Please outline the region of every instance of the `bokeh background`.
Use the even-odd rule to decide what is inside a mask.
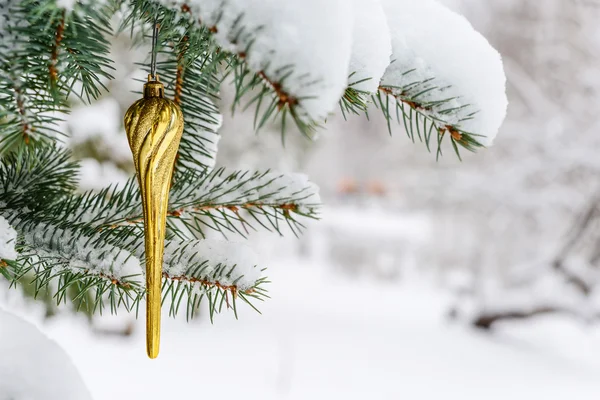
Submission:
[[[600,394],[600,290],[600,124],[597,117],[600,105],[600,3],[593,0],[446,0],[446,4],[464,14],[503,55],[510,103],[508,116],[494,146],[458,161],[451,151],[437,162],[422,143],[412,143],[399,125],[389,134],[384,120],[372,109],[371,118],[332,116],[315,143],[289,130],[283,147],[277,123],[256,134],[252,129],[253,111],[230,113],[232,91],[224,86],[221,98],[223,119],[218,165],[230,168],[270,169],[307,173],[320,187],[324,204],[321,221],[310,221],[302,238],[262,233],[251,234],[249,239],[269,268],[271,298],[259,307],[263,315],[243,306],[238,321],[230,313],[220,314],[212,325],[206,312],[191,321],[165,318],[160,358],[150,362],[144,352],[144,321],[127,314],[91,316],[33,301],[23,293],[0,286],[1,304],[26,316],[63,347],[72,358],[95,399],[161,398],[332,399],[597,399]],[[71,134],[67,144],[82,161],[81,190],[95,189],[127,179],[133,171],[121,117],[135,99],[144,73],[137,64],[146,57],[146,49],[132,48],[128,36],[118,36],[112,48],[118,63],[114,81],[107,82],[110,91],[92,106],[75,105],[63,128]]]

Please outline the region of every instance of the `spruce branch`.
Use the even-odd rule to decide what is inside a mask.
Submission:
[[[353,80],[354,72],[349,77],[349,83],[339,103],[342,114],[345,120],[348,114],[360,115],[364,113],[368,117],[368,104],[370,97],[370,93],[356,88],[360,84],[370,79]]]
[[[240,105],[246,94],[252,97],[242,106],[246,108],[254,105],[256,109],[254,128],[259,131],[269,121],[280,119],[283,133],[285,129],[287,119],[291,118],[301,132],[311,138],[319,124],[311,120],[303,113],[299,104],[303,99],[288,93],[284,88],[287,79],[304,79],[307,77],[295,77],[292,64],[277,70],[277,77],[268,76],[265,70],[253,71],[246,62],[246,55],[252,51],[252,41],[241,51],[233,53],[217,46],[212,37],[217,31],[216,26],[204,24],[197,15],[192,15],[192,9],[184,2],[176,6],[166,7],[156,1],[146,0],[131,0],[131,13],[126,18],[122,27],[129,27],[134,30],[135,22],[141,18],[150,21],[156,19],[161,21],[162,41],[181,44],[183,38],[191,41],[191,36],[200,34],[205,40],[203,66],[205,70],[204,76],[212,74],[216,79],[217,87],[226,79],[232,75],[237,94],[232,105],[233,112]],[[237,28],[230,35],[232,42],[241,41],[242,36],[248,34],[244,27],[244,14],[235,18]],[[178,71],[176,60],[171,60],[171,67],[164,65],[167,71]],[[175,75],[170,81],[173,87],[178,87],[176,73],[168,72]],[[317,82],[305,82],[305,86],[313,85]],[[193,44],[188,44],[188,49],[197,48]],[[177,29],[173,29],[173,21],[176,21]],[[207,90],[208,95],[216,92]],[[187,103],[183,99],[182,106]]]
[[[451,87],[438,85],[435,78],[429,78],[424,80],[419,79],[399,87],[387,85],[380,85],[377,93],[372,96],[373,102],[382,112],[388,123],[388,128],[391,133],[391,123],[395,116],[398,123],[402,123],[409,138],[414,142],[416,137],[426,144],[428,150],[436,148],[437,159],[442,155],[442,142],[448,136],[453,149],[459,159],[461,159],[459,148],[460,147],[472,152],[484,146],[477,140],[481,135],[474,133],[468,132],[461,128],[461,124],[474,118],[478,111],[469,104],[456,97],[448,97],[443,94]],[[404,72],[404,78],[409,77],[415,73],[414,69]],[[431,143],[432,138],[436,141]]]
[[[102,79],[110,79],[111,62],[108,57],[109,49],[107,36],[111,35],[110,20],[113,10],[106,6],[85,2],[78,2],[70,13],[57,6],[55,0],[22,0],[17,2],[13,1],[0,11],[0,18],[5,19],[2,44],[0,48],[0,153],[5,153],[20,146],[60,140],[62,133],[55,128],[68,108],[67,99],[78,83],[82,89],[77,95],[88,101],[99,96],[103,87]]]
[[[74,289],[78,294],[73,300],[78,309],[84,307],[88,310],[102,312],[107,302],[113,314],[121,305],[131,312],[145,295],[141,265],[144,247],[138,247],[137,254],[107,243],[100,234],[88,235],[86,230],[60,226],[60,220],[40,223],[41,217],[32,218],[24,213],[12,217],[4,212],[20,234],[18,246],[19,256],[15,262],[7,262],[2,273],[13,285],[27,281],[34,288],[34,298],[42,292],[51,292],[57,304],[67,301],[67,293]],[[220,253],[206,251],[206,241],[188,240],[184,241],[167,241],[165,254],[163,296],[170,296],[178,300],[170,305],[173,316],[179,311],[183,299],[187,304],[188,317],[192,316],[203,299],[208,301],[211,316],[222,309],[221,299],[238,295],[262,300],[267,294],[262,287],[267,281],[259,276],[261,270],[246,276],[252,270],[237,271],[238,264],[215,262],[206,258]],[[204,250],[199,254],[199,247]],[[228,308],[236,307],[228,304]]]
[[[81,2],[76,4],[74,11],[66,15],[66,21],[64,31],[64,37],[59,44],[64,50],[62,69],[60,73],[62,89],[67,96],[72,93],[84,101],[88,102],[99,97],[103,90],[108,91],[102,80],[112,80],[114,77],[109,72],[113,70],[112,61],[109,57],[110,47],[108,39],[114,33],[110,21],[115,11],[107,5],[99,5],[94,2]],[[80,90],[75,92],[76,84],[80,84]]]
[[[302,99],[288,93],[284,88],[286,79],[291,79],[293,75],[293,69],[292,65],[280,70],[282,76],[276,80],[269,77],[265,71],[253,72],[245,61],[245,52],[232,55],[227,65],[228,74],[233,74],[233,83],[237,93],[232,104],[232,113],[241,105],[244,98],[251,96],[244,104],[242,109],[255,108],[254,121],[254,130],[259,131],[270,121],[279,120],[281,124],[281,132],[283,141],[288,118],[290,118],[302,134],[311,140],[314,136],[315,132],[319,126],[318,122],[309,119],[301,112],[299,104]],[[248,47],[247,51],[252,50]]]
[[[0,212],[19,233],[17,260],[3,268],[3,274],[14,284],[28,279],[34,287],[34,294],[57,290],[51,295],[59,302],[74,300],[77,306],[101,310],[107,302],[113,312],[122,304],[128,310],[136,309],[145,292],[141,284],[144,253],[142,217],[138,187],[133,178],[122,188],[110,187],[96,193],[74,194],[78,164],[70,160],[69,152],[55,147],[41,147],[35,146],[4,156],[0,165]],[[319,199],[315,188],[303,176],[291,176],[268,173],[228,172],[220,169],[209,174],[189,170],[179,175],[172,189],[172,201],[169,213],[169,232],[166,244],[164,272],[164,295],[172,298],[172,313],[176,313],[185,298],[188,316],[192,315],[201,300],[208,300],[211,315],[225,307],[235,309],[235,299],[245,302],[264,299],[266,293],[262,287],[268,281],[260,276],[261,271],[245,252],[234,262],[233,256],[241,245],[188,238],[190,234],[200,233],[204,237],[203,229],[210,227],[220,232],[238,232],[250,226],[250,218],[266,228],[281,232],[282,224],[288,224],[296,234],[301,227],[300,217],[317,218]],[[74,291],[81,294],[73,298],[65,295]]]

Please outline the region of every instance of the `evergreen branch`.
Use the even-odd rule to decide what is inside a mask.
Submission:
[[[352,77],[355,73],[349,75],[349,80],[351,82],[346,89],[339,103],[342,114],[345,120],[347,118],[347,114],[352,114],[359,115],[363,113],[368,117],[368,107],[369,93],[355,88],[355,86],[369,79],[367,79],[352,81]]]
[[[256,266],[256,255],[240,243],[233,243],[225,241],[200,240],[190,241],[172,241],[165,247],[165,264],[163,276],[170,281],[165,295],[171,295],[171,312],[175,313],[179,303],[178,299],[182,289],[188,292],[188,299],[192,300],[191,308],[188,302],[188,310],[195,310],[195,299],[200,300],[205,296],[209,301],[211,320],[215,311],[220,312],[223,305],[222,301],[228,299],[229,294],[235,299],[239,293],[246,295],[258,294],[257,298],[261,300],[267,295],[260,286],[266,282],[265,278],[260,278],[261,271]],[[226,300],[227,308],[232,307]],[[221,260],[216,262],[209,259]]]
[[[35,298],[43,297],[54,299],[57,305],[71,299],[77,310],[84,309],[91,313],[98,312],[102,313],[108,301],[111,312],[116,312],[118,308],[122,306],[128,311],[136,309],[142,297],[136,290],[141,290],[138,286],[134,289],[128,282],[121,282],[112,277],[99,274],[89,274],[84,270],[72,270],[68,268],[68,261],[57,257],[33,258],[23,258],[7,266],[5,276],[12,286],[21,286]],[[75,296],[68,296],[69,293],[75,293]]]
[[[459,146],[472,152],[484,146],[476,139],[481,135],[468,132],[460,128],[460,124],[473,118],[476,113],[469,104],[460,104],[456,98],[444,98],[443,93],[449,87],[440,87],[435,85],[435,79],[429,79],[422,81],[416,81],[401,87],[380,85],[377,93],[371,95],[371,100],[376,107],[380,109],[387,122],[388,128],[391,134],[391,122],[395,118],[398,123],[402,123],[409,138],[414,142],[416,136],[420,141],[425,143],[430,152],[433,146],[431,142],[432,136],[436,141],[436,150],[437,158],[442,155],[442,144],[445,136],[449,136],[452,147],[459,159],[461,159]],[[368,93],[356,90],[353,86],[361,82],[354,82],[349,85],[340,101],[340,108],[345,119],[348,114],[364,114],[368,117]],[[409,70],[404,74],[409,77],[415,70]]]
[[[114,78],[109,71],[113,70],[112,62],[109,57],[110,45],[106,37],[112,36],[112,28],[110,22],[113,12],[112,8],[106,5],[91,4],[83,3],[77,3],[73,12],[68,15],[63,40],[59,43],[64,50],[63,65],[60,75],[62,82],[62,88],[66,95],[73,93],[83,100],[88,102],[99,97],[102,90],[108,91],[102,80],[109,80]],[[76,83],[80,83],[81,87],[79,93],[73,92]]]
[[[280,223],[285,222],[297,236],[304,227],[298,218],[318,218],[320,203],[317,187],[309,182],[304,175],[279,175],[268,172],[235,172],[227,175],[225,169],[220,169],[202,178],[190,174],[187,178],[177,181],[172,190],[172,199],[170,207],[170,215],[184,223],[187,228],[205,238],[206,236],[205,228],[215,230],[227,237],[227,233],[236,233],[246,237],[249,228],[255,230],[255,223],[268,230],[274,230],[281,234]],[[188,182],[196,182],[192,186]]]
[[[171,96],[180,103],[185,120],[184,131],[180,145],[178,156],[177,165],[198,170],[202,172],[209,172],[213,167],[216,160],[217,144],[220,138],[217,131],[221,123],[221,116],[215,104],[219,84],[216,78],[216,66],[207,54],[193,56],[191,49],[198,49],[197,41],[192,38],[183,37],[179,46],[177,57],[170,51],[166,53],[166,61],[160,62],[158,68],[161,72],[161,78],[166,84],[166,90],[167,96]]]
[[[134,250],[136,254],[112,244],[100,233],[89,234],[89,230],[72,226],[60,216],[55,218],[25,211],[3,210],[2,214],[19,233],[17,248],[20,256],[15,263],[7,262],[1,273],[14,285],[29,280],[36,298],[42,290],[52,292],[57,304],[68,300],[67,293],[73,290],[79,294],[72,299],[79,310],[84,305],[90,312],[101,311],[108,301],[112,313],[122,304],[130,312],[145,294],[141,264],[144,254],[143,247],[139,246]],[[266,281],[258,275],[263,271],[257,269],[248,252],[239,253],[239,244],[203,240],[169,241],[165,245],[163,297],[172,296],[178,300],[171,304],[171,314],[176,314],[185,297],[187,304],[188,316],[196,310],[202,299],[208,300],[211,315],[221,309],[215,301],[231,295],[241,294],[262,299],[267,295],[261,287]]]
[[[139,192],[133,179],[122,188],[106,188],[98,193],[72,194],[75,185],[76,163],[69,161],[69,152],[51,147],[35,148],[12,153],[2,159],[0,166],[0,212],[19,233],[18,248],[20,258],[2,269],[2,274],[14,283],[31,279],[34,295],[52,290],[57,303],[72,299],[78,308],[84,306],[92,311],[103,308],[107,302],[113,312],[122,304],[129,310],[137,307],[143,294],[141,261],[144,256]],[[235,308],[235,298],[251,304],[250,299],[261,300],[267,295],[262,286],[266,281],[247,252],[237,256],[241,245],[205,240],[177,239],[186,236],[186,223],[204,218],[222,218],[213,214],[226,210],[239,214],[237,207],[263,225],[278,230],[283,217],[291,227],[295,221],[294,214],[315,218],[318,199],[315,187],[307,184],[306,178],[262,173],[235,172],[227,175],[223,169],[207,175],[191,170],[179,176],[172,190],[172,205],[169,220],[170,234],[165,247],[164,296],[172,299],[171,312],[175,313],[186,298],[188,316],[192,316],[201,300],[207,299],[211,316],[225,306]],[[230,215],[220,226],[231,229],[234,224]],[[174,221],[184,222],[181,228]],[[78,293],[74,298],[67,293]]]
[[[7,208],[18,209],[26,209],[32,211],[40,211],[55,202],[71,194],[76,189],[77,169],[77,164],[70,160],[70,152],[53,147],[37,147],[31,148],[25,148],[18,152],[12,152],[1,158],[0,169],[0,212]]]
[[[250,47],[244,52],[230,55],[230,58],[226,64],[227,76],[233,74],[233,83],[237,93],[232,104],[232,113],[241,105],[242,99],[248,96],[253,96],[243,105],[244,109],[255,106],[254,129],[259,132],[269,121],[280,120],[282,141],[284,137],[287,118],[291,118],[294,123],[302,134],[311,140],[319,126],[318,122],[308,119],[301,110],[300,103],[302,99],[287,92],[284,88],[286,79],[290,79],[294,75],[291,66],[281,70],[281,77],[276,80],[269,77],[264,70],[256,72],[252,71],[245,61],[246,53],[250,51]]]
[[[420,141],[425,143],[430,152],[432,147],[431,138],[437,139],[437,158],[442,155],[442,142],[447,135],[459,160],[461,158],[459,147],[463,148],[469,151],[474,151],[484,146],[477,139],[480,135],[463,130],[460,124],[473,118],[477,111],[469,104],[462,103],[459,98],[453,97],[448,98],[444,94],[449,87],[438,86],[434,77],[426,80],[418,80],[399,87],[380,85],[378,93],[373,95],[372,99],[375,104],[382,112],[388,123],[388,128],[391,133],[391,122],[395,115],[397,122],[402,123],[409,138],[414,142],[416,136]],[[410,70],[404,73],[405,77],[410,76],[416,70]]]
[[[216,87],[229,76],[233,75],[236,96],[232,106],[233,112],[241,103],[242,98],[251,93],[251,99],[244,105],[245,109],[255,104],[256,110],[254,127],[257,131],[264,127],[267,122],[277,119],[281,120],[283,138],[287,119],[291,118],[301,132],[308,137],[312,137],[319,124],[315,121],[309,119],[302,110],[300,104],[305,99],[296,97],[284,90],[286,79],[292,79],[293,75],[292,65],[277,70],[277,78],[268,76],[265,70],[252,71],[245,60],[246,56],[253,49],[251,40],[244,50],[234,54],[216,46],[212,37],[217,27],[204,25],[197,16],[193,15],[191,9],[185,2],[176,7],[166,7],[155,1],[147,0],[131,0],[131,13],[125,18],[122,29],[130,26],[133,32],[135,21],[140,19],[148,21],[161,20],[161,42],[181,43],[183,38],[187,38],[191,41],[192,36],[200,34],[204,42],[202,58],[203,73],[199,75],[205,78],[209,76],[216,78],[219,67],[225,70],[223,76],[215,81]],[[244,16],[240,15],[236,20],[240,28],[231,34],[233,42],[245,33],[242,22]],[[177,71],[177,60],[172,60],[158,68],[162,71]],[[177,80],[175,75],[170,81],[177,88]],[[205,90],[208,96],[217,91]],[[179,154],[183,156],[185,147],[181,147]],[[173,57],[173,52],[167,52],[167,57]],[[201,91],[194,90],[194,98]],[[316,82],[305,82],[306,87]],[[189,44],[189,50],[198,47]],[[187,102],[184,98],[181,105],[185,106]],[[179,54],[179,49],[174,52]],[[189,118],[186,117],[186,125]]]
[[[185,72],[184,59],[185,54],[189,47],[189,39],[186,35],[182,39],[182,47],[177,56],[177,64],[174,93],[173,100],[177,105],[181,105],[182,99],[182,93],[184,81],[183,77]]]
[[[0,10],[0,18],[6,19],[0,52],[0,154],[21,146],[56,141],[63,134],[55,129],[61,114],[67,111],[67,98],[77,83],[82,84],[79,96],[88,99],[98,96],[103,85],[101,79],[110,79],[111,62],[107,56],[109,52],[108,43],[105,37],[111,34],[109,21],[113,11],[109,7],[78,1],[73,12],[67,13],[52,0],[22,0],[18,2],[11,1],[5,9]]]
[[[218,232],[226,237],[230,233],[236,233],[246,237],[249,229],[256,230],[255,224],[282,234],[279,227],[281,222],[289,224],[295,234],[299,234],[304,227],[300,218],[317,218],[320,204],[316,186],[310,183],[302,176],[277,175],[267,172],[235,172],[227,174],[224,169],[220,169],[204,177],[193,171],[178,177],[172,189],[168,218],[169,226],[174,236],[185,237],[185,232],[180,232],[176,221],[181,222],[186,229],[203,237],[207,236],[206,229]],[[88,193],[82,196],[73,196],[63,199],[51,209],[51,214],[62,218],[73,226],[85,228],[90,232],[101,231],[105,238],[113,243],[128,243],[128,247],[133,251],[142,246],[142,216],[139,193],[136,182],[132,179],[121,189],[107,188],[97,193]]]
[[[416,136],[420,141],[425,143],[429,151],[435,147],[438,159],[442,154],[442,145],[444,137],[449,135],[451,144],[457,156],[461,158],[459,147],[473,152],[484,146],[477,140],[480,135],[466,131],[460,127],[462,123],[472,119],[477,113],[470,104],[462,104],[458,98],[446,98],[443,93],[450,87],[441,87],[436,84],[435,79],[427,79],[421,81],[417,80],[401,87],[397,87],[380,84],[378,91],[370,96],[373,103],[382,113],[387,122],[388,128],[391,134],[391,124],[394,119],[403,125],[408,136],[414,143]],[[360,82],[350,83],[339,103],[344,119],[349,114],[364,114],[368,117],[368,93],[359,91],[352,87]],[[416,70],[408,70],[404,76],[410,76]],[[435,142],[430,142],[433,137]]]
[[[60,221],[61,227],[82,230],[88,235],[99,234],[106,243],[122,246],[135,253],[143,244],[141,200],[136,182],[132,179],[122,188],[113,187],[106,188],[97,193],[89,192],[82,195],[72,195],[75,185],[77,163],[69,161],[69,152],[53,148],[42,148],[10,154],[0,165],[0,211],[27,209],[39,213],[32,217],[38,222],[45,219]],[[192,170],[178,176],[172,189],[168,220],[174,236],[185,237],[186,233],[177,229],[175,221],[180,221],[190,231],[206,237],[206,229],[214,230],[224,235],[234,232],[245,236],[249,229],[255,230],[255,224],[282,234],[280,227],[282,223],[290,226],[296,235],[304,228],[300,218],[317,218],[319,209],[318,188],[312,184],[302,175],[279,175],[268,172],[239,172],[227,173],[223,168],[205,175]]]
[[[47,253],[22,245],[22,256],[16,261],[1,261],[0,272],[13,286],[26,286],[27,290],[32,292],[34,298],[51,295],[57,305],[71,300],[77,310],[83,309],[90,313],[101,312],[108,306],[112,314],[122,307],[129,312],[137,312],[140,301],[145,297],[145,290],[139,280],[140,276],[126,276],[120,277],[112,274],[100,273],[88,269],[73,267],[72,259],[59,255]],[[181,306],[185,304],[187,317],[192,318],[203,301],[207,301],[211,318],[223,310],[223,299],[227,309],[232,309],[237,317],[236,297],[247,299],[251,298],[261,301],[268,297],[263,287],[269,281],[265,278],[259,278],[250,285],[242,288],[236,284],[223,284],[211,276],[204,278],[194,275],[199,269],[197,265],[190,268],[190,272],[177,275],[163,272],[164,281],[162,287],[164,301],[169,300],[170,315],[174,316],[180,312]],[[222,273],[213,276],[227,278],[227,274],[236,266],[217,265],[215,269]],[[256,309],[253,303],[248,303],[252,308]],[[234,302],[229,302],[229,296]]]

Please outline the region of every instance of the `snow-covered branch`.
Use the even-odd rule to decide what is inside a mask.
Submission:
[[[417,131],[427,118],[435,125],[434,130],[435,135],[449,133],[453,141],[469,149],[477,147],[474,141],[486,146],[491,145],[506,115],[507,99],[505,92],[505,77],[500,55],[481,34],[476,31],[466,19],[443,6],[434,0],[413,1],[409,0],[382,0],[392,38],[393,61],[387,69],[381,81],[382,91],[395,97],[401,107],[401,112],[406,119],[410,109],[408,132],[413,132],[413,112]]]

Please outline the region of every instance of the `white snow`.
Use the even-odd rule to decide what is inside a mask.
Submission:
[[[431,218],[422,212],[413,211],[408,215],[391,212],[374,207],[364,206],[359,213],[352,207],[338,205],[324,209],[323,218],[311,231],[332,230],[335,236],[345,235],[358,240],[364,240],[369,237],[375,241],[372,245],[376,249],[377,242],[391,238],[397,242],[406,241],[415,246],[428,243],[434,236]]]
[[[127,162],[131,162],[132,158],[126,135],[123,129],[122,117],[123,113],[117,100],[110,97],[106,97],[90,105],[81,106],[72,108],[71,112],[67,118],[65,129],[69,134],[66,140],[70,146],[80,145],[90,141],[97,147],[97,152],[102,153],[109,154],[112,160],[123,163]]]
[[[167,242],[164,254],[164,272],[172,277],[185,276],[192,273],[197,266],[205,264],[207,268],[203,268],[200,276],[193,277],[228,286],[235,284],[239,290],[244,290],[253,287],[261,274],[258,257],[249,245],[244,242],[208,239],[177,242],[173,241]],[[218,268],[222,268],[216,277],[215,274]]]
[[[566,317],[550,316],[516,324],[506,323],[494,334],[483,334],[446,319],[447,298],[440,289],[413,278],[398,284],[350,279],[332,274],[327,265],[297,260],[290,262],[278,260],[279,267],[270,269],[270,300],[258,304],[262,315],[240,305],[238,321],[231,313],[220,314],[211,325],[206,314],[192,321],[167,318],[168,307],[163,307],[162,352],[158,359],[149,361],[144,351],[144,319],[137,319],[132,337],[99,336],[92,333],[84,319],[63,314],[44,327],[48,335],[58,341],[72,357],[96,400],[131,398],[157,399],[193,397],[200,391],[205,398],[219,397],[270,400],[342,399],[479,400],[561,400],[565,399],[596,400],[600,389],[599,375],[600,329],[596,326],[583,326]],[[131,320],[124,314],[120,314],[123,326]]]
[[[123,163],[131,163],[132,158],[127,139],[127,135],[123,129],[123,113],[117,100],[110,97],[105,97],[90,105],[73,107],[65,122],[59,127],[69,136],[64,140],[68,146],[76,146],[88,143],[95,147],[95,151],[100,154],[108,155],[112,161]],[[115,172],[122,177],[118,181],[122,181],[123,173]],[[93,185],[93,182],[83,182],[84,184]]]
[[[63,8],[67,11],[73,11],[74,8],[77,3],[78,0],[56,0],[56,5],[59,7]]]
[[[104,188],[110,185],[117,185],[121,187],[128,181],[129,177],[127,173],[120,169],[113,162],[100,162],[93,158],[85,158],[80,160],[79,179],[79,188],[84,191],[96,189],[100,188]]]
[[[15,248],[17,233],[4,217],[0,216],[0,259],[9,260],[14,260],[18,257]]]
[[[528,281],[512,283],[500,282],[497,277],[477,282],[479,290],[478,296],[472,301],[476,302],[473,311],[473,316],[491,314],[511,313],[516,311],[526,313],[545,308],[554,309],[567,314],[580,316],[585,319],[594,320],[596,312],[590,298],[574,285],[566,281],[564,276],[555,271],[550,270]]]
[[[94,238],[74,234],[71,230],[58,228],[44,223],[40,223],[33,227],[28,224],[23,224],[24,241],[36,249],[35,254],[42,258],[48,257],[69,260],[69,264],[65,266],[74,272],[87,271],[91,274],[102,275],[119,280],[123,280],[140,283],[143,279],[143,272],[139,259],[126,250],[110,245],[100,246],[94,245]]]
[[[81,377],[71,360],[60,346],[41,332],[32,324],[0,308],[0,400],[91,400],[92,398]]]
[[[500,55],[481,34],[477,32],[465,18],[433,0],[381,0],[387,17],[392,36],[393,60],[383,77],[382,84],[386,86],[401,87],[419,81],[435,78],[430,84],[443,88],[450,84],[449,88],[431,91],[419,97],[420,101],[437,101],[452,98],[456,100],[443,104],[442,109],[449,109],[469,104],[471,107],[440,117],[452,124],[457,124],[462,130],[485,136],[477,139],[486,146],[491,145],[504,119],[508,102],[505,92],[505,76]],[[460,121],[474,111],[478,111],[473,119]]]
[[[180,0],[161,0],[168,5],[188,4],[193,15],[198,15],[204,25],[216,28],[216,40],[222,47],[235,53],[243,53],[250,68],[255,72],[263,71],[271,82],[281,84],[282,90],[298,100],[300,115],[313,120],[323,120],[335,108],[347,85],[348,69],[351,51],[352,7],[344,0],[306,0],[302,1],[256,0],[189,0],[184,2]]]
[[[392,53],[390,32],[385,14],[380,0],[353,0],[354,12],[354,21],[352,38],[353,42],[349,70],[350,75],[347,83],[357,90],[372,93],[377,91],[380,81],[390,62]]]
[[[89,140],[95,137],[102,137],[108,140],[118,132],[122,122],[120,105],[115,98],[106,97],[86,106],[73,108],[68,118],[68,127],[72,144],[79,144]]]
[[[204,25],[214,29],[217,42],[224,48],[237,54],[242,54],[253,71],[263,73],[285,93],[297,99],[302,118],[321,121],[334,109],[348,84],[359,82],[355,87],[360,91],[375,92],[380,82],[398,94],[402,93],[423,104],[434,103],[429,112],[431,116],[472,134],[481,135],[478,139],[483,145],[491,145],[506,114],[505,76],[500,55],[466,19],[433,0],[351,0],[311,0],[300,2],[225,0],[195,0],[184,2]],[[164,4],[181,8],[182,0],[161,0]],[[408,90],[410,84],[425,81],[423,85]]]
[[[263,198],[269,198],[268,204],[294,203],[298,207],[298,211],[303,213],[319,207],[321,203],[319,192],[319,187],[314,183],[310,181],[308,175],[300,173],[280,174],[270,173],[263,176],[259,182],[256,194],[259,201]]]

